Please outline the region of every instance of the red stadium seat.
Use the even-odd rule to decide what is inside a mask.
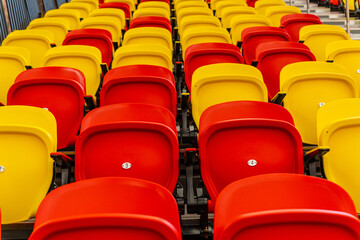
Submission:
[[[177,182],[179,172],[178,167],[178,159],[179,151],[175,118],[170,111],[162,107],[146,104],[124,103],[122,104],[116,104],[100,107],[88,113],[83,120],[79,137],[76,143],[75,152],[76,156],[75,167],[75,176],[76,180],[111,176],[132,177],[139,178],[155,182],[167,188],[172,192]]]
[[[298,42],[299,40],[299,33],[300,29],[304,26],[315,24],[322,24],[322,23],[319,17],[315,15],[311,14],[289,14],[284,16],[283,16],[281,20],[281,27],[282,27],[288,32],[291,37],[293,41]]]
[[[275,27],[265,26],[259,26],[257,27],[251,27],[244,29],[241,36],[242,44],[242,51],[244,59],[247,64],[251,64],[255,59],[255,49],[260,43],[274,41],[290,41],[291,39],[290,35],[283,29]]]
[[[215,203],[219,193],[229,184],[240,179],[256,175],[267,173],[304,173],[303,159],[302,142],[299,132],[295,128],[293,120],[289,112],[281,106],[271,103],[251,101],[238,101],[236,102],[229,102],[215,105],[206,109],[201,116],[199,130],[199,149],[201,165],[201,174],[211,199],[209,206]]]
[[[131,17],[131,10],[129,4],[125,3],[115,2],[111,2],[107,3],[104,3],[100,4],[99,8],[115,8],[123,10],[125,14],[125,18],[130,19]]]
[[[170,31],[171,34],[172,30],[170,20],[164,17],[154,16],[145,16],[143,17],[138,17],[133,19],[130,23],[130,29],[138,27],[159,27],[164,28]]]
[[[191,92],[191,88],[192,76],[195,70],[202,66],[219,63],[244,63],[243,57],[241,55],[239,48],[232,44],[224,43],[202,43],[198,44],[194,44],[188,47],[185,54],[184,73],[185,71],[185,81],[189,91]]]
[[[174,77],[172,73],[167,68],[151,65],[130,65],[128,66],[118,67],[111,70],[106,74],[104,80],[100,95],[100,100],[101,106],[119,103],[146,103],[164,107],[173,113],[175,117],[177,113],[176,98],[177,98]]]
[[[111,33],[109,31],[101,29],[79,29],[69,32],[66,36],[63,45],[85,45],[97,47],[101,51],[102,57],[102,62],[110,66],[112,60],[113,46]]]
[[[168,190],[157,184],[142,180],[130,178],[101,178],[72,183],[58,188],[51,192],[42,202],[35,220],[34,231],[28,240],[81,240],[85,239],[90,240],[108,239],[155,240],[181,240],[181,233],[178,209],[174,198]]]
[[[27,70],[19,74],[14,83],[10,88],[8,92],[8,105],[25,105],[39,107],[48,109],[55,117],[57,122],[58,142],[58,149],[74,146],[76,136],[79,130],[84,114],[85,78],[83,74],[78,70],[72,68],[62,67],[44,67]]]
[[[285,66],[291,63],[306,61],[316,61],[315,57],[308,47],[305,45],[300,43],[279,41],[270,42],[262,43],[257,46],[256,51],[257,68],[262,72],[264,81],[268,89],[269,99],[271,99],[279,92],[280,88],[279,77],[281,69]]]
[[[279,174],[267,174],[240,180],[226,187],[220,194],[216,204],[214,223],[214,240],[262,239],[266,236],[266,240],[316,240],[320,239],[335,240],[354,240],[360,238],[360,223],[353,202],[347,192],[337,185],[324,179],[296,174],[277,173]]]
[[[255,3],[259,0],[246,0],[248,6],[251,7],[255,7]]]

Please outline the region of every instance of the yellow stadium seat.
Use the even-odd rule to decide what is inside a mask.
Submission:
[[[220,63],[218,64],[206,65],[199,68],[194,72],[192,79],[191,95],[192,111],[193,118],[197,126],[199,126],[199,122],[202,112],[206,110],[209,107],[220,103],[245,100],[262,101],[267,101],[267,90],[260,71],[254,67],[249,65],[232,63]]]
[[[202,15],[213,16],[213,12],[208,8],[200,7],[190,7],[186,8],[183,8],[176,12],[177,17],[177,21],[178,27],[183,17],[191,15],[192,16],[198,15]]]
[[[336,64],[317,61],[313,61],[311,62],[299,62],[287,65],[282,70],[280,74],[280,92],[286,93],[286,96],[283,101],[284,105],[293,116],[296,128],[298,129],[302,137],[304,143],[317,145],[316,128],[316,114],[319,107],[333,100],[347,98],[359,97],[359,88],[355,80],[351,77],[346,69],[340,65]]]
[[[190,28],[195,27],[221,27],[221,23],[220,23],[219,19],[213,16],[202,15],[196,16],[197,15],[193,16],[189,15],[187,16],[182,18],[182,19],[179,26],[178,27],[178,31],[180,35],[181,36],[183,32]]]
[[[147,2],[143,2],[139,4],[137,9],[148,8],[160,8],[165,10],[169,12],[170,15],[170,7],[168,3],[167,2],[157,1],[145,1]]]
[[[360,88],[360,68],[359,64],[360,60],[360,42],[356,40],[340,40],[338,41],[334,41],[327,44],[325,50],[326,57],[327,61],[333,62],[339,64],[343,66],[348,70],[350,74],[357,82]]]
[[[51,46],[54,42],[54,37],[53,33],[45,30],[18,30],[9,34],[5,39],[2,44],[2,46],[10,46],[23,47],[27,49],[30,53],[30,62],[33,67],[37,67],[40,66],[42,59],[47,51],[51,48]]]
[[[194,27],[188,29],[182,33],[182,36],[181,41],[183,58],[183,60],[185,55],[186,49],[190,46],[194,44],[203,43],[215,42],[222,43],[231,43],[230,35],[229,34],[226,29],[217,27]]]
[[[101,53],[99,49],[95,47],[82,45],[67,45],[50,49],[46,54],[42,62],[42,66],[56,66],[69,67],[74,68],[80,70],[84,74],[86,81],[86,94],[95,97],[97,91],[99,87],[101,78]]]
[[[127,3],[130,7],[131,11],[135,11],[135,1],[133,0],[105,0],[104,3],[117,2],[123,3]]]
[[[80,15],[79,11],[71,9],[55,9],[47,11],[44,17],[53,17],[66,19],[69,23],[69,30],[73,30],[78,28],[80,23]]]
[[[301,13],[301,11],[298,7],[292,6],[274,6],[266,9],[265,14],[271,21],[273,25],[273,26],[278,27],[281,25],[281,18],[286,15],[291,14],[297,13]]]
[[[210,5],[212,10],[217,10],[218,5],[219,3],[225,1],[229,1],[227,0],[211,0]],[[238,2],[245,3],[245,7],[247,5],[246,2],[246,0],[238,0]]]
[[[125,33],[124,37],[123,46],[127,45],[138,44],[150,44],[166,46],[167,47],[172,51],[173,48],[172,43],[172,35],[167,29],[154,27],[141,27],[139,28],[134,28],[130,29]]]
[[[20,47],[2,46],[0,49],[0,70],[1,74],[0,89],[0,102],[5,105],[7,104],[7,93],[9,89],[14,82],[17,75],[26,70],[26,66],[30,66],[30,53],[27,49]]]
[[[232,6],[228,7],[225,7],[222,11],[222,15],[221,22],[223,27],[226,28],[230,28],[231,26],[231,22],[233,17],[240,16],[245,14],[252,15],[256,15],[258,14],[256,10],[253,7],[241,6],[230,7]]]
[[[272,24],[270,20],[266,16],[260,15],[251,15],[243,14],[245,15],[241,15],[233,17],[231,21],[231,31],[230,31],[232,39],[232,43],[236,46],[239,41],[241,41],[241,35],[243,30],[249,27],[262,26],[272,26]]]
[[[80,28],[83,29],[90,29],[88,28],[95,29],[102,29],[107,30],[111,33],[113,42],[116,42],[119,47],[122,40],[122,30],[121,23],[119,22],[117,17],[109,16],[105,16],[107,17],[89,17],[80,22]]]
[[[176,6],[181,3],[184,2],[191,1],[195,1],[204,2],[204,0],[175,0],[173,1],[175,6]]]
[[[231,0],[225,0],[218,2],[216,5],[216,17],[221,18],[222,18],[222,13],[224,8],[231,7],[243,6],[247,6],[246,2],[245,1]]]
[[[155,16],[164,17],[168,19],[170,19],[170,12],[162,8],[158,8],[152,7],[154,8],[144,8],[138,9],[134,12],[133,17],[134,18],[148,16]]]
[[[87,3],[88,4],[91,6],[91,11],[97,9],[98,9],[99,5],[99,1],[97,0],[71,0],[71,2]]]
[[[286,3],[282,0],[259,0],[255,2],[255,8],[258,12],[259,14],[264,15],[266,14],[266,10],[270,7],[277,6],[286,6]]]
[[[327,44],[334,41],[343,40],[350,40],[350,36],[340,26],[320,24],[311,25],[305,26],[300,29],[299,36],[300,41],[307,45],[313,53],[318,61],[325,61],[326,59],[325,52],[325,48]]]
[[[26,106],[6,106],[0,108],[0,150],[1,154],[0,187],[1,224],[8,224],[27,220],[35,216],[39,205],[49,190],[53,176],[53,161],[50,156],[50,154],[57,151],[57,142],[56,121],[54,116],[48,111],[41,108]]]
[[[200,0],[196,1],[193,0],[189,1],[183,1],[179,2],[176,6],[175,4],[175,9],[176,13],[181,9],[185,8],[194,7],[208,8],[208,4],[204,1],[198,1]]]
[[[77,10],[79,12],[80,16],[80,18],[84,19],[84,18],[88,17],[88,16],[92,9],[90,4],[86,3],[76,2],[70,2],[68,3],[64,3],[58,8],[61,9],[70,9]]]
[[[70,23],[65,19],[52,17],[54,18],[40,18],[32,20],[29,24],[27,28],[29,30],[33,29],[36,30],[46,30],[52,32],[54,35],[54,42],[57,46],[61,46],[64,39],[70,28]]]
[[[172,61],[172,54],[169,48],[165,46],[158,45],[142,44],[137,44],[135,45],[128,45],[120,47],[115,53],[112,65],[113,68],[124,66],[133,65],[152,65],[159,66],[167,68],[171,71],[173,70]]]
[[[349,99],[342,99],[329,102],[319,109],[317,115],[317,133],[319,145],[328,147],[331,150],[323,156],[322,167],[327,179],[337,184],[343,188],[348,192],[355,204],[358,214],[360,211],[360,194],[359,190],[360,184],[360,179],[358,174],[360,169],[360,157],[358,144],[360,140],[360,99],[356,98],[351,98]]]
[[[102,9],[97,9],[91,12],[89,16],[90,17],[107,17],[105,16],[115,17],[119,20],[117,20],[121,25],[121,29],[125,29],[126,20],[124,11],[120,10],[121,9],[109,8],[100,8]]]

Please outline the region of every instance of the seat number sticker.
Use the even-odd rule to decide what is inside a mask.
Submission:
[[[132,166],[132,164],[128,162],[126,162],[122,164],[122,168],[127,170],[131,168]]]
[[[255,159],[251,159],[249,160],[248,160],[247,164],[252,167],[257,165],[257,161]]]

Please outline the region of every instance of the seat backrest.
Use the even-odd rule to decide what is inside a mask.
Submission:
[[[245,15],[241,15],[233,17],[230,24],[231,26],[231,30],[230,32],[233,44],[237,46],[237,43],[241,41],[242,37],[242,33],[244,29],[251,27],[260,26],[272,26],[272,24],[268,17],[262,15],[248,14],[243,14]]]
[[[126,29],[126,20],[124,11],[120,9],[112,8],[104,8],[100,9],[97,9],[91,12],[89,16],[90,17],[102,17],[106,16],[115,17],[117,18],[121,25],[121,29]]]
[[[160,8],[165,10],[169,12],[170,14],[170,6],[168,2],[160,1],[148,1],[144,2],[140,2],[142,3],[138,4],[138,8],[136,9],[149,8]]]
[[[349,193],[355,204],[358,213],[360,211],[360,207],[359,203],[360,197],[358,190],[360,183],[358,179],[357,174],[359,168],[358,159],[358,148],[356,147],[358,140],[360,125],[359,98],[351,98],[347,99],[340,99],[329,102],[319,109],[317,115],[317,131],[318,141],[322,146],[326,146],[330,148],[329,153],[323,156],[323,160],[322,165],[324,174],[328,180],[340,185],[342,187]]]
[[[294,6],[274,6],[266,9],[265,15],[270,19],[273,25],[273,26],[278,27],[281,25],[281,18],[286,15],[291,14],[297,13],[301,13],[301,11],[298,7]]]
[[[113,42],[118,42],[119,46],[122,41],[122,28],[121,23],[117,21],[118,19],[117,17],[109,16],[105,16],[103,17],[89,17],[85,19],[81,22],[79,27],[82,29],[102,29],[107,30],[111,33]]]
[[[280,73],[283,67],[289,64],[297,62],[310,61],[316,61],[315,57],[312,53],[307,46],[300,43],[281,41],[275,41],[273,42],[268,42],[262,43],[258,45],[255,51],[255,58],[258,62],[257,67],[261,72],[268,90],[270,100],[280,91],[280,81],[279,79]]]
[[[266,14],[266,10],[270,7],[277,6],[286,6],[286,3],[282,0],[275,0],[277,1],[271,0],[260,0],[255,3],[255,8],[258,12],[259,14],[264,15]]]
[[[166,240],[181,240],[181,232],[178,209],[175,200],[172,195],[168,190],[157,184],[151,182],[130,178],[102,178],[77,182],[58,188],[51,192],[45,199],[41,205],[35,220],[34,231],[28,240],[42,240],[49,239],[58,240],[62,239],[75,240],[81,238],[85,238],[90,240],[101,239],[129,239],[138,240],[142,239],[155,240],[163,239]]]
[[[353,202],[348,194],[340,186],[323,179],[297,174],[275,173],[251,177],[235,182],[224,189],[219,196],[215,210],[214,227],[214,240],[258,239],[264,236],[269,236],[273,239],[283,240],[290,239],[296,240],[307,239],[313,240],[320,239],[337,239],[354,240],[359,238],[359,223]]]
[[[171,34],[172,32],[171,24],[169,19],[163,17],[151,16],[146,16],[144,17],[138,17],[130,22],[130,29],[134,28],[143,27],[157,27],[167,29]]]
[[[54,36],[51,32],[44,30],[18,30],[12,32],[6,37],[2,43],[2,46],[7,46],[22,47],[27,49],[30,53],[30,62],[31,66],[36,67],[40,66],[42,60],[45,54],[51,47],[54,42]]]
[[[302,14],[297,13],[293,14],[290,14],[286,15],[281,18],[281,27],[283,27],[289,34],[292,38],[293,41],[298,42],[299,40],[299,32],[302,27],[309,25],[318,24],[322,24],[322,23],[319,17],[313,14]]]
[[[194,0],[196,1],[190,0],[192,1],[188,0],[190,1],[180,1],[177,5],[176,3],[175,8],[176,14],[180,9],[184,8],[195,7],[199,7],[208,8],[208,4],[204,1],[198,1]]]
[[[221,3],[225,1],[230,1],[228,0],[211,0],[210,3],[211,9],[217,11],[218,9],[218,5]],[[246,1],[244,0],[240,0],[237,2],[239,2],[244,6],[246,6]]]
[[[316,57],[317,61],[325,61],[325,48],[327,44],[333,41],[342,40],[350,40],[350,36],[346,33],[344,29],[339,26],[322,24],[311,25],[305,26],[300,29],[299,36],[299,40],[309,47]]]
[[[360,88],[360,73],[358,64],[359,59],[360,45],[358,41],[354,40],[340,40],[328,43],[325,49],[326,59],[327,61],[336,63],[341,65],[347,69],[352,77],[357,83]]]
[[[111,2],[109,3],[104,3],[100,4],[100,9],[107,8],[113,8],[122,10],[125,14],[126,19],[131,19],[132,17],[132,16],[129,4],[125,3],[115,2]]]
[[[76,143],[75,152],[76,156],[75,171],[75,176],[76,180],[82,180],[93,178],[117,176],[138,178],[158,183],[173,192],[177,182],[179,173],[178,162],[179,149],[177,138],[176,124],[174,116],[170,111],[162,107],[148,104],[125,103],[103,106],[88,113],[83,120],[79,137]]]
[[[91,6],[91,11],[96,10],[94,9],[98,9],[99,5],[99,1],[97,0],[71,0],[71,2],[87,3],[88,4]]]
[[[95,97],[100,84],[101,76],[101,70],[100,66],[101,62],[101,54],[100,50],[95,47],[91,46],[77,45],[68,45],[50,49],[46,54],[43,59],[42,66],[56,66],[69,67],[74,68],[80,70],[84,74],[86,81],[86,94],[90,95]]]
[[[159,106],[166,108],[173,113],[175,117],[177,113],[176,102],[177,97],[176,92],[174,77],[172,73],[169,69],[163,67],[151,65],[130,65],[128,66],[118,67],[111,70],[105,76],[100,95],[101,99],[100,100],[101,106],[119,103],[146,103]]]
[[[243,30],[242,35],[242,52],[244,59],[247,64],[251,64],[255,59],[255,52],[256,48],[259,44],[264,42],[279,41],[290,41],[291,39],[290,35],[283,29],[275,27],[265,26],[260,26],[256,27],[250,27]]]
[[[9,89],[14,82],[17,75],[26,70],[26,66],[30,66],[30,52],[26,49],[21,47],[1,46],[0,49],[0,70],[1,74],[0,89],[0,101],[3,105],[7,105],[7,94]]]
[[[178,26],[180,23],[183,17],[191,15],[192,16],[198,15],[202,15],[213,16],[213,12],[208,8],[205,8],[201,6],[202,7],[193,7],[183,8],[179,9],[176,13]]]
[[[267,91],[261,75],[260,71],[251,66],[235,63],[219,63],[217,64],[213,64],[200,67],[193,73],[191,92],[192,113],[194,121],[198,127],[199,125],[199,121],[202,114],[208,107],[221,103],[233,101],[249,100],[258,101],[267,101]]]
[[[316,129],[316,114],[320,106],[337,99],[359,97],[359,88],[355,80],[351,77],[346,69],[340,65],[334,63],[330,63],[315,61],[317,62],[299,62],[285,66],[281,72],[280,77],[281,92],[285,92],[286,96],[284,100],[284,107],[288,109],[294,118],[297,128],[302,136],[303,142],[311,144],[317,144]]]
[[[120,47],[115,53],[114,58],[112,63],[112,67],[114,68],[122,66],[135,65],[153,65],[160,66],[168,68],[171,72],[173,68],[172,63],[172,54],[168,47],[159,45],[141,44],[134,45],[128,45]]]
[[[78,29],[70,32],[66,35],[63,45],[84,45],[91,46],[95,47],[99,49],[102,55],[102,63],[106,63],[109,67],[112,61],[113,51],[113,44],[110,32],[106,30],[102,29]]]
[[[52,32],[54,35],[54,42],[57,46],[61,46],[62,43],[65,37],[69,30],[70,25],[68,21],[66,19],[58,17],[54,17],[52,18],[38,18],[31,21],[28,26],[27,29],[32,30],[30,29],[41,30],[46,30]]]
[[[105,0],[104,3],[125,3],[129,5],[130,6],[130,10],[133,11],[135,11],[135,4],[134,0]]]
[[[245,1],[229,0],[225,0],[218,2],[216,5],[216,13],[215,13],[218,18],[222,18],[223,16],[223,9],[229,7],[246,6],[247,6],[246,2]]]
[[[170,12],[162,8],[159,8],[154,7],[150,8],[141,8],[136,10],[133,15],[134,18],[148,16],[155,16],[164,17],[170,19]]]
[[[53,17],[66,19],[69,23],[69,30],[72,30],[77,29],[80,23],[80,15],[79,11],[71,9],[53,9],[48,11],[47,11],[44,17]]]
[[[78,70],[70,68],[60,67],[44,67],[42,68],[37,68],[22,72],[17,77],[14,84],[10,88],[7,96],[9,105],[24,105],[44,108],[50,111],[54,116],[57,122],[58,141],[57,142],[58,149],[74,146],[76,136],[79,130],[84,113],[85,79],[84,75]]]
[[[125,33],[123,42],[123,46],[127,45],[140,44],[146,44],[161,45],[169,48],[171,52],[173,48],[172,44],[172,37],[171,33],[167,30],[162,28],[152,27],[143,27],[141,28],[136,28],[130,29]]]
[[[220,63],[244,63],[243,57],[242,57],[238,47],[228,43],[202,43],[198,44],[195,44],[188,47],[185,56],[184,66],[185,80],[187,88],[191,93],[192,78],[194,71],[200,67],[211,64]]]
[[[226,29],[218,27],[193,27],[188,29],[182,33],[181,43],[182,47],[183,59],[185,59],[185,55],[186,49],[190,46],[194,44],[205,43],[215,42],[216,43],[231,43],[230,35],[229,34]]]
[[[79,2],[67,2],[69,3],[64,3],[58,8],[61,9],[73,9],[78,11],[80,15],[80,18],[84,19],[84,18],[88,17],[89,13],[91,12],[92,8],[91,4]]]
[[[254,15],[258,14],[256,10],[252,7],[242,6],[232,6],[228,7],[225,7],[222,11],[222,16],[221,21],[224,28],[230,28],[231,26],[231,24],[232,18],[237,16],[246,14],[249,15]]]
[[[221,24],[218,18],[214,16],[200,15],[196,16],[198,15],[193,16],[190,15],[183,17],[178,27],[178,31],[181,38],[183,31],[184,33],[187,29],[195,27],[202,27],[206,28],[207,27],[221,27]]]
[[[201,175],[211,199],[212,204],[216,204],[216,200],[220,192],[228,185],[235,181],[255,175],[278,172],[279,173],[298,173],[303,174],[304,170],[303,160],[302,143],[300,135],[293,124],[293,120],[289,112],[281,106],[266,102],[248,101],[235,101],[214,105],[206,109],[201,116],[199,130],[199,149],[201,165]]]
[[[53,115],[49,111],[39,108],[27,106],[5,106],[0,108],[0,143],[1,158],[0,187],[0,202],[2,214],[2,224],[9,224],[27,220],[35,216],[38,206],[47,193],[52,182],[53,174],[53,161],[50,156],[51,152],[56,152],[56,121]]]

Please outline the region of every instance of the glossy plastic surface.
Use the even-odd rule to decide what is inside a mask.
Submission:
[[[302,14],[296,13],[294,14],[290,14],[286,15],[281,18],[281,25],[288,33],[291,37],[293,41],[298,42],[299,40],[299,33],[301,28],[305,26],[316,24],[322,24],[322,23],[319,17],[313,14]]]
[[[9,90],[8,95],[8,105],[25,105],[48,109],[54,116],[57,122],[58,144],[59,149],[71,146],[74,146],[76,136],[79,130],[84,113],[85,79],[84,75],[79,71],[75,69],[62,67],[45,67],[27,70],[18,75],[14,83]]]
[[[27,106],[5,106],[0,108],[0,148],[1,156],[0,165],[4,168],[0,175],[0,202],[2,218],[2,224],[9,224],[27,220],[35,216],[38,207],[40,203],[46,195],[52,182],[53,174],[53,161],[49,154],[56,151],[56,121],[53,115],[49,111],[39,108]]]
[[[244,64],[232,63],[219,63],[217,64],[213,64],[200,67],[194,73],[192,79],[192,90],[191,94],[192,112],[193,118],[197,126],[199,126],[199,121],[202,114],[208,107],[221,103],[233,101],[249,100],[258,101],[267,101],[267,91],[261,75],[260,71],[253,67]]]
[[[100,50],[95,47],[91,46],[77,45],[68,45],[50,49],[46,54],[43,59],[42,66],[58,66],[69,67],[74,68],[80,70],[84,74],[86,81],[86,94],[90,95],[95,96],[97,91],[100,84],[101,74],[100,63],[101,65],[101,54]]]
[[[256,11],[261,15],[265,15],[266,14],[266,10],[270,7],[277,6],[286,6],[286,3],[282,0],[263,0],[255,2],[255,6],[254,6]]]
[[[171,33],[172,33],[172,31],[171,24],[169,19],[163,17],[151,16],[147,16],[145,17],[138,17],[130,22],[130,29],[134,28],[143,27],[158,27],[166,29]]]
[[[153,27],[143,27],[141,28],[136,28],[130,29],[125,33],[123,42],[123,46],[127,45],[140,44],[149,44],[167,46],[171,52],[173,48],[172,37],[171,33],[165,29],[161,28]]]
[[[354,240],[360,237],[360,224],[352,201],[348,194],[339,186],[324,179],[295,174],[286,174],[268,174],[252,177],[235,182],[223,190],[218,199],[215,211],[214,234],[214,240],[263,239],[264,235],[268,240],[285,240],[289,239],[296,240],[307,239],[311,240],[322,239],[337,240],[335,239]]]
[[[185,54],[184,70],[185,74],[185,80],[188,90],[191,92],[192,77],[195,70],[203,66],[211,64],[222,63],[245,63],[241,55],[239,48],[231,44],[227,43],[201,43],[192,45],[188,48]]]
[[[100,17],[107,16],[116,17],[120,23],[121,25],[121,29],[127,29],[125,14],[123,10],[114,8],[101,8],[103,9],[98,9],[94,10],[90,13],[89,17]]]
[[[261,72],[268,90],[269,96],[269,100],[273,98],[280,90],[280,73],[283,67],[289,64],[297,62],[310,61],[316,61],[315,57],[307,46],[300,43],[280,41],[273,42],[267,42],[259,44],[256,49],[255,53],[255,57],[258,62],[257,67]]]
[[[261,43],[275,41],[290,41],[291,39],[290,35],[283,29],[275,27],[266,26],[252,27],[244,29],[242,33],[242,53],[244,57],[245,62],[250,65],[255,61],[255,51],[257,46]]]
[[[134,18],[148,16],[153,16],[164,17],[170,19],[170,12],[162,8],[158,8],[155,7],[151,8],[141,8],[136,10],[133,15]]]
[[[265,15],[270,19],[273,25],[273,26],[278,27],[281,25],[281,18],[286,15],[291,14],[297,13],[301,14],[301,10],[298,7],[294,6],[273,6],[275,7],[270,7],[266,9]]]
[[[350,36],[346,33],[344,29],[339,26],[331,25],[320,24],[311,25],[305,26],[300,29],[299,36],[299,40],[304,42],[304,44],[308,46],[318,61],[326,61],[325,51],[326,45],[331,42],[341,40],[350,40]]]
[[[35,221],[35,225],[34,230],[29,240],[58,240],[62,239],[73,240],[118,239],[125,239],[140,240],[144,239],[153,240],[181,240],[181,232],[177,205],[175,200],[170,192],[166,189],[157,184],[141,180],[129,178],[101,178],[72,183],[61,187],[51,192],[42,203]]]
[[[0,102],[5,105],[7,104],[7,94],[9,89],[14,82],[17,75],[26,70],[25,66],[30,65],[30,52],[26,49],[21,47],[1,46],[0,49],[0,70],[1,74],[0,89]]]
[[[319,143],[323,146],[327,146],[331,149],[327,154],[323,156],[323,168],[325,175],[328,180],[340,185],[342,187],[350,194],[355,204],[358,213],[360,211],[360,195],[358,190],[360,185],[358,174],[360,168],[357,144],[359,140],[360,122],[360,111],[359,113],[360,102],[360,98],[351,98],[349,99],[341,99],[329,102],[319,109],[317,115],[317,134]]]
[[[69,22],[69,30],[72,30],[77,29],[80,23],[80,15],[79,11],[72,9],[53,9],[48,11],[47,11],[44,17],[59,17],[65,19]]]
[[[321,62],[317,61],[318,62],[306,62],[296,63],[285,66],[281,72],[280,76],[281,92],[285,92],[286,96],[284,99],[284,107],[288,109],[294,118],[296,126],[302,136],[303,142],[317,145],[316,128],[316,115],[319,108],[323,105],[333,100],[347,98],[359,97],[359,88],[356,82],[349,74],[345,68],[338,64]]]
[[[178,165],[178,159],[179,151],[175,119],[172,113],[168,110],[162,107],[145,104],[124,103],[105,106],[93,110],[86,115],[82,123],[80,134],[77,142],[75,151],[76,155],[75,168],[75,174],[76,180],[83,180],[91,178],[114,176],[131,177],[148,180],[160,184],[173,192],[177,181],[179,172]]]
[[[176,102],[177,97],[176,93],[174,77],[171,71],[166,68],[152,65],[130,65],[128,66],[118,67],[111,70],[105,76],[100,95],[101,105],[107,105],[119,103],[146,103],[163,107],[172,112],[175,117],[177,113]]]
[[[111,34],[109,31],[102,29],[79,29],[69,32],[66,36],[63,45],[83,45],[96,47],[100,50],[102,57],[102,63],[106,63],[109,67],[112,60],[113,52],[113,46]]]
[[[112,8],[121,9],[125,14],[126,19],[131,19],[132,17],[130,8],[129,4],[125,3],[115,2],[111,2],[109,3],[104,3],[100,4],[100,9],[105,8]]]
[[[256,10],[252,7],[242,6],[236,6],[232,7],[227,7],[222,10],[222,16],[221,21],[224,28],[230,28],[231,26],[231,24],[232,18],[237,16],[247,14],[251,15],[255,15],[258,14]]]
[[[89,4],[78,2],[66,2],[68,3],[64,3],[59,6],[59,9],[73,9],[78,11],[80,15],[80,18],[84,19],[84,18],[88,17],[89,14],[92,10],[92,6]]]

